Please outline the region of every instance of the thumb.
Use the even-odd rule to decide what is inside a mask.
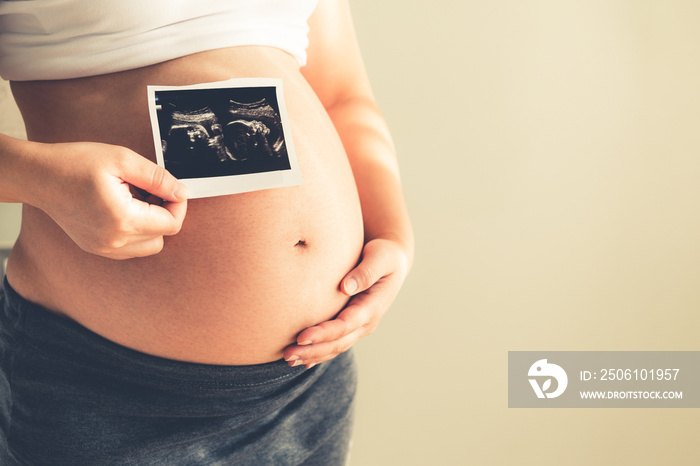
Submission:
[[[122,180],[136,187],[144,190],[166,201],[177,202],[181,202],[187,200],[189,196],[189,190],[186,185],[179,181],[164,168],[139,155],[134,153],[134,157],[130,157],[122,166],[123,172],[119,175]]]
[[[341,283],[341,289],[347,296],[352,296],[368,289],[384,276],[391,273],[391,262],[389,256],[383,253],[381,243],[375,242],[370,242],[365,245],[362,256],[361,262],[345,276]]]

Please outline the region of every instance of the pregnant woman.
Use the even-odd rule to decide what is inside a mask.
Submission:
[[[0,314],[0,464],[265,465],[344,464],[350,436],[356,375],[350,346],[374,329],[394,299],[412,263],[413,236],[402,196],[394,148],[367,81],[346,0],[202,0],[198,2],[122,0],[0,0],[0,74],[9,81],[24,120],[29,141],[0,136],[0,201],[24,203],[21,232],[9,261]],[[303,180],[303,185],[187,201],[187,188],[156,164],[147,97],[147,85],[179,86],[251,77],[281,78],[296,153]]]

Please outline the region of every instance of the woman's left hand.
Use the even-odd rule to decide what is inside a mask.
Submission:
[[[358,340],[374,331],[396,297],[410,267],[410,254],[397,242],[387,239],[378,238],[370,241],[364,246],[361,262],[343,278],[339,289],[352,298],[346,307],[333,319],[303,330],[297,337],[297,344],[287,347],[284,352],[284,358],[290,366],[305,365],[308,369],[319,363],[329,360],[352,347]]]

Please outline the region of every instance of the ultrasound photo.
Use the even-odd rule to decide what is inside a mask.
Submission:
[[[227,194],[301,184],[301,180],[291,140],[280,80],[245,78],[222,82],[179,87],[149,86],[149,104],[159,164],[190,187],[192,198]]]

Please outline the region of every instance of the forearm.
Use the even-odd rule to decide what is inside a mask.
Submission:
[[[37,143],[30,142],[0,134],[0,202],[14,203],[16,202],[33,203],[32,189],[39,175],[36,163],[37,159],[36,155]]]
[[[335,125],[343,143],[354,174],[360,198],[364,220],[366,241],[379,238],[388,239],[397,243],[405,252],[409,267],[413,258],[414,238],[411,224],[403,195],[396,152],[388,128],[372,97],[357,96],[343,100],[329,108],[328,112]]]

